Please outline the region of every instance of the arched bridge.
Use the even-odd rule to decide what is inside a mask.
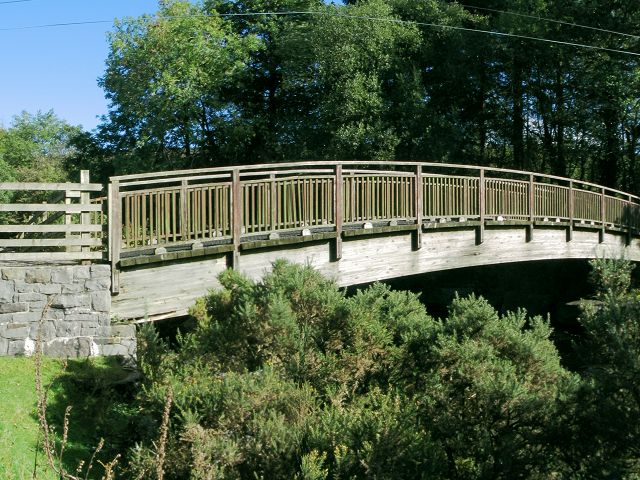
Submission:
[[[113,315],[126,319],[171,317],[184,314],[194,299],[216,285],[216,275],[227,267],[236,268],[252,277],[260,277],[277,257],[311,264],[344,286],[439,270],[509,262],[610,256],[640,261],[640,198],[590,183],[552,176],[513,170],[446,164],[403,162],[332,162],[326,161],[202,169],[112,177],[108,192],[109,260],[112,267]]]
[[[51,297],[60,315],[86,322],[88,308],[125,319],[159,318],[183,315],[194,300],[216,285],[216,275],[229,266],[258,279],[277,257],[311,264],[344,286],[440,270],[510,262],[607,256],[640,261],[640,198],[590,183],[521,171],[447,164],[404,162],[299,162],[292,163],[164,172],[113,177],[108,187],[108,197],[100,196],[105,186],[90,183],[88,172],[83,171],[79,184],[0,183],[0,199],[6,190],[19,192],[10,196],[15,203],[0,203],[0,356],[3,350],[1,327],[9,316],[25,328],[26,320]],[[15,261],[43,263],[92,261],[110,264],[53,274],[53,270],[12,271]],[[114,296],[104,298],[110,287]]]

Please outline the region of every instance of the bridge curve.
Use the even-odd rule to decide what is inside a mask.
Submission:
[[[509,262],[575,258],[620,257],[640,262],[640,198],[592,183],[516,170],[450,164],[407,162],[334,162],[328,161],[213,168],[112,177],[109,187],[109,260],[112,266],[113,314],[124,319],[171,317],[184,314],[194,299],[216,285],[215,275],[230,266],[258,279],[276,258],[309,263],[344,286],[433,271]]]

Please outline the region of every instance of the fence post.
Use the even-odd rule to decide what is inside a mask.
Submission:
[[[419,250],[422,246],[422,230],[423,208],[423,178],[422,165],[418,165],[416,169],[414,198],[416,221],[416,230],[413,237],[413,250]]]
[[[599,234],[599,242],[602,243],[604,242],[605,231],[606,227],[606,202],[605,189],[601,187],[600,198],[601,196],[600,202],[601,210],[600,215],[601,213],[601,228]]]
[[[270,176],[270,221],[271,229],[274,233],[277,229],[277,194],[276,187],[277,187],[275,174],[271,173]]]
[[[83,211],[80,216],[80,222],[83,227],[88,227],[91,223],[91,213]],[[90,204],[90,195],[89,191],[81,191],[80,196],[80,201],[81,205],[86,206]],[[81,170],[80,183],[87,186],[90,182],[90,175],[89,170]],[[81,232],[81,239],[91,239],[91,234],[86,231]],[[81,246],[81,252],[86,253],[90,252],[90,246]],[[82,264],[89,264],[92,262],[84,260]]]
[[[568,211],[569,219],[569,226],[567,232],[567,241],[572,241],[573,237],[574,223],[574,196],[573,181],[569,180],[569,189],[568,194],[569,196],[568,201],[568,205],[569,213]]]
[[[477,231],[476,238],[476,244],[481,245],[484,241],[485,219],[486,195],[485,172],[484,168],[481,168],[479,174],[478,203],[479,201],[479,216],[480,224]]]
[[[534,178],[533,174],[529,174],[529,225],[527,229],[527,242],[532,241],[533,237],[534,226],[535,212],[535,189]]]
[[[626,242],[627,247],[631,244],[632,234],[632,205],[633,199],[631,195],[628,195],[627,199],[628,203],[626,210],[625,218],[626,222],[627,229]]]
[[[233,250],[230,255],[228,261],[228,267],[236,269],[239,267],[240,248],[242,231],[242,223],[243,217],[242,212],[243,208],[242,201],[242,186],[240,182],[240,173],[239,169],[235,168],[232,173],[232,197],[231,206],[232,228],[232,236]]]
[[[332,261],[339,261],[342,257],[342,238],[344,206],[344,187],[343,180],[342,165],[338,163],[335,167],[333,201],[334,199],[334,217],[336,232],[336,237],[333,243],[333,247],[330,256]]]
[[[119,180],[114,180],[109,184],[108,195],[108,206],[109,210],[108,219],[108,234],[109,256],[111,267],[111,274],[112,278],[111,287],[112,294],[118,294],[120,290],[119,285],[119,266],[120,254],[122,243],[122,208],[119,183]]]
[[[191,236],[190,234],[189,217],[189,202],[187,186],[188,188],[188,182],[185,178],[181,181],[180,194],[180,199],[179,203],[180,209],[179,213],[180,223],[181,238],[182,242],[190,240]]]

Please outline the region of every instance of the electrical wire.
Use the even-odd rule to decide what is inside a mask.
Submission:
[[[5,1],[0,1],[0,5],[9,4],[20,3],[24,3],[34,1],[32,0],[9,0]]]
[[[459,3],[460,6],[481,11],[485,11],[509,15],[541,21],[590,30],[622,36],[640,40],[640,36],[612,30],[595,27],[571,22],[553,19],[529,14],[525,14],[517,12],[507,11],[491,8]]]
[[[574,42],[564,41],[532,36],[457,26],[392,18],[387,18],[316,11],[286,11],[284,12],[253,12],[218,14],[203,14],[172,16],[159,16],[150,18],[164,19],[169,20],[187,18],[210,17],[240,17],[263,16],[288,16],[301,15],[324,16],[357,20],[362,20],[428,27],[446,30],[460,31],[483,34],[506,38],[515,38],[519,39],[573,47],[626,55],[640,57],[640,53],[631,51]],[[90,21],[71,22],[12,27],[0,28],[0,32],[73,26],[112,23],[111,19]]]

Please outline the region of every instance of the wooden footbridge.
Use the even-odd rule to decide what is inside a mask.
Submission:
[[[435,163],[395,162],[332,162],[328,161],[260,165],[163,172],[112,177],[106,198],[94,193],[102,187],[90,184],[86,173],[81,184],[50,185],[0,184],[1,190],[52,190],[68,192],[63,204],[0,204],[0,213],[41,212],[26,222],[0,225],[0,261],[103,260],[112,267],[112,315],[125,319],[160,318],[183,315],[196,298],[215,286],[217,274],[231,266],[256,279],[278,258],[310,263],[343,286],[446,269],[511,262],[608,256],[640,261],[640,197],[589,183],[553,176],[513,170]],[[42,216],[42,212],[57,212],[57,221]]]

